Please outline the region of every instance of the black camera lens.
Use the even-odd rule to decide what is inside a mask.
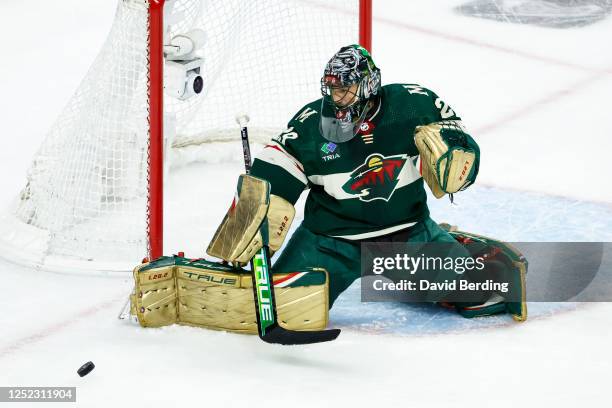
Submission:
[[[196,94],[200,94],[202,92],[203,88],[203,79],[202,77],[198,75],[199,76],[195,77],[193,84],[193,90]]]

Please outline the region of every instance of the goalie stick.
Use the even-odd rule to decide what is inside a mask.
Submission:
[[[334,329],[318,331],[293,331],[285,329],[278,324],[278,320],[273,285],[269,249],[267,245],[263,245],[261,249],[256,253],[251,262],[255,306],[259,337],[266,342],[287,345],[295,345],[316,343],[330,341],[336,339],[340,333],[340,329]],[[249,119],[247,115],[238,115],[236,120],[241,129],[241,135],[245,168],[246,173],[249,174],[251,169],[251,158],[247,126]]]

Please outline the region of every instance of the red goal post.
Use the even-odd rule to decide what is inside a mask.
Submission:
[[[148,230],[149,246],[149,256],[153,259],[163,255],[163,165],[153,165],[153,163],[162,163],[163,157],[163,73],[164,59],[162,46],[163,42],[163,7],[166,0],[151,0],[150,4],[149,21],[150,30],[149,41],[149,51],[151,64],[150,71],[150,81],[149,100],[150,112],[149,116],[150,128],[150,134],[149,155],[151,164],[149,179]],[[359,44],[372,53],[372,0],[359,0]]]

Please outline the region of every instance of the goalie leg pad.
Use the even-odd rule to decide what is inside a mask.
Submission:
[[[513,246],[505,242],[475,234],[459,231],[446,224],[442,225],[456,240],[467,246],[473,256],[484,256],[486,265],[497,271],[497,278],[508,282],[511,290],[508,294],[493,293],[487,302],[478,305],[457,307],[457,311],[463,316],[469,318],[504,313],[510,313],[514,320],[520,322],[527,320],[528,313],[526,299],[526,275],[528,268],[528,262],[519,250]]]
[[[151,263],[137,267],[134,271],[136,288],[132,298],[132,309],[142,327],[159,327],[175,323],[200,327],[253,334],[257,334],[257,327],[251,273],[245,270],[202,260],[192,261],[179,257],[163,257]],[[328,309],[329,287],[327,270],[312,268],[304,271],[274,275],[274,287],[279,321],[284,328],[292,330],[322,330],[328,325]]]

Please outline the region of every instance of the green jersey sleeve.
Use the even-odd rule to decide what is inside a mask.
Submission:
[[[287,129],[271,140],[256,158],[251,171],[252,175],[269,181],[271,185],[271,193],[280,196],[294,205],[300,195],[308,186],[308,178],[302,162],[306,158],[309,147],[308,140],[308,127],[304,126],[305,119],[311,121],[318,120],[317,111],[311,108],[309,104],[301,110],[288,122]]]

